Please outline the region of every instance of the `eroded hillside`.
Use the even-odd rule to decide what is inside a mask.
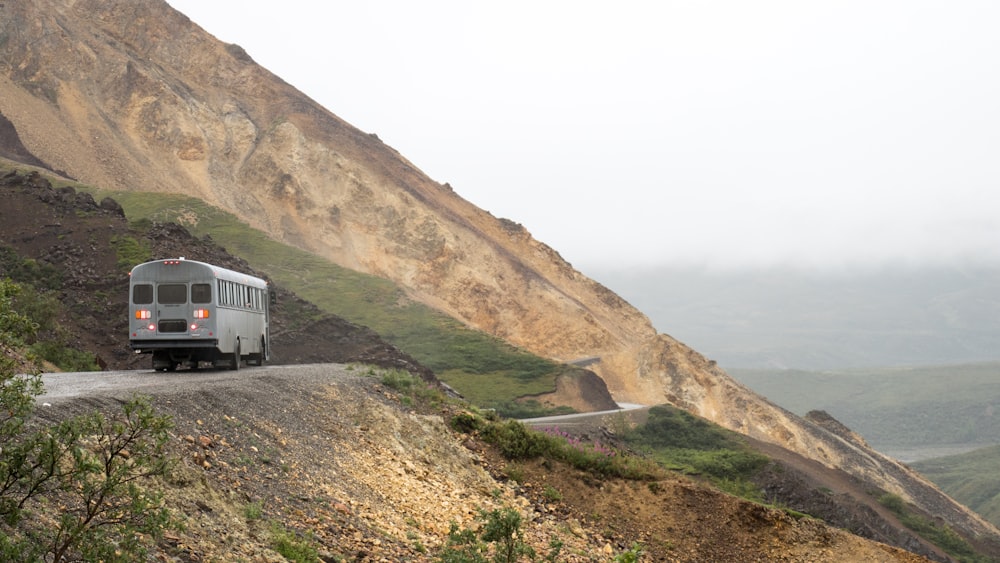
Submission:
[[[27,150],[46,166],[87,183],[115,189],[183,193],[199,197],[231,211],[272,236],[346,266],[392,279],[418,300],[449,313],[464,322],[542,356],[566,361],[583,357],[599,358],[591,365],[619,401],[650,404],[670,402],[750,436],[781,445],[908,499],[972,534],[997,537],[1000,532],[954,502],[904,466],[778,408],[738,384],[713,363],[669,336],[657,334],[646,317],[610,291],[582,275],[516,222],[496,218],[461,198],[451,187],[434,182],[377,137],[357,130],[255,63],[238,46],[221,43],[160,0],[34,0],[0,5],[0,113],[13,124]]]
[[[238,376],[187,378],[182,386],[171,382],[172,375],[153,375],[164,383],[145,387],[159,411],[172,416],[176,424],[170,450],[181,461],[159,485],[184,529],[169,531],[155,550],[167,561],[283,561],[277,537],[314,549],[326,561],[439,561],[453,522],[461,529],[480,530],[479,511],[512,509],[521,515],[525,542],[541,557],[555,554],[559,562],[605,562],[640,545],[644,561],[700,562],[705,561],[920,562],[926,559],[781,510],[743,501],[678,475],[642,482],[600,476],[546,460],[506,461],[476,435],[452,431],[447,423],[462,407],[426,397],[417,400],[383,383],[379,373],[332,364],[246,369]],[[96,408],[113,411],[130,390],[53,399],[39,412],[46,421]]]

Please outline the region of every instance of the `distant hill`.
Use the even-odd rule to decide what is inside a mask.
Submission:
[[[667,267],[633,270],[599,270],[587,272],[648,315],[656,327],[704,353],[725,368],[781,368],[818,370],[897,365],[936,365],[1000,360],[1000,265],[894,268],[834,273],[808,273],[788,269],[744,270],[712,273],[700,269]]]
[[[732,375],[752,389],[785,408],[802,415],[812,410],[825,410],[861,435],[879,451],[896,455],[904,451],[915,458],[933,454],[934,449],[949,446],[983,445],[1000,443],[1000,361],[987,363],[901,368],[879,368],[832,371],[730,369]]]
[[[936,458],[913,463],[912,466],[935,483],[953,498],[973,509],[995,525],[1000,525],[1000,450],[1000,446],[992,446],[963,454]]]

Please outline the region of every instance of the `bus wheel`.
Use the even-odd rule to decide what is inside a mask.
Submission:
[[[248,365],[262,366],[264,362],[265,352],[263,338],[260,343],[259,352],[250,354],[247,361]]]
[[[168,354],[161,352],[154,352],[152,356],[152,369],[155,371],[170,371],[174,364],[171,360]]]
[[[238,339],[235,345],[233,354],[232,356],[230,370],[239,370],[241,361],[240,348],[240,343]]]

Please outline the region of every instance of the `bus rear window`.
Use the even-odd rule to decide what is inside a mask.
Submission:
[[[191,302],[197,304],[211,303],[212,299],[211,284],[197,283],[191,285]]]
[[[133,304],[151,304],[153,301],[153,286],[150,284],[136,284],[133,288]]]
[[[159,304],[183,304],[187,303],[187,286],[183,284],[161,284],[157,286],[157,300]]]

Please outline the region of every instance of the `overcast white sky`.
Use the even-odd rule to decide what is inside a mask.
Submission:
[[[984,1],[710,1],[462,1],[167,0],[220,40],[241,45],[255,60],[355,126],[378,135],[438,182],[448,182],[460,195],[497,216],[515,220],[579,268],[662,264],[724,266],[793,264],[826,265],[971,261],[1000,264],[1000,2]]]

